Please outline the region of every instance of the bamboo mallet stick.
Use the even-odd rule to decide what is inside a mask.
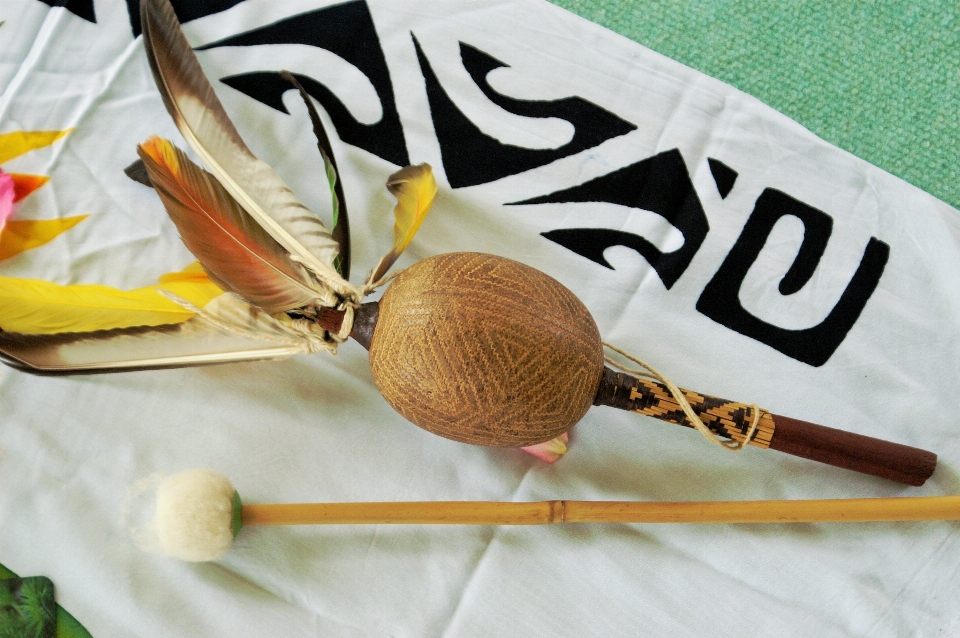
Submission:
[[[960,496],[877,498],[855,499],[674,502],[552,500],[536,502],[502,502],[480,501],[312,503],[296,504],[242,504],[239,496],[227,477],[209,470],[196,469],[174,474],[158,484],[152,529],[156,532],[160,547],[169,555],[187,561],[205,561],[220,558],[229,550],[237,533],[245,526],[337,524],[498,525],[533,525],[563,523],[768,523],[960,520]]]
[[[272,504],[242,505],[241,519],[244,526],[335,524],[421,524],[500,525],[533,525],[563,523],[765,523],[866,522],[938,520],[960,520],[960,496],[850,499],[675,502],[587,501],[495,502],[485,501],[395,502]]]

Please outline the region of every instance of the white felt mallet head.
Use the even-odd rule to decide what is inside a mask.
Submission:
[[[164,553],[181,560],[194,562],[215,560],[226,554],[240,528],[240,513],[241,507],[238,493],[226,477],[213,471],[204,469],[191,469],[170,476],[163,480],[157,489],[154,516],[154,525],[160,547]]]

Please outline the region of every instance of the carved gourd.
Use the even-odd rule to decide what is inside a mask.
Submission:
[[[444,437],[468,443],[493,446],[524,446],[546,441],[570,429],[593,404],[604,370],[604,358],[599,330],[585,306],[566,287],[544,273],[516,261],[487,254],[450,253],[422,260],[398,276],[385,292],[379,304],[379,316],[370,346],[370,363],[375,384],[391,406],[414,424]]]

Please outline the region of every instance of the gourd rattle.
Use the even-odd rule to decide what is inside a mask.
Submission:
[[[456,441],[491,446],[525,446],[545,442],[569,430],[594,405],[612,406],[695,427],[725,448],[764,447],[913,485],[921,485],[935,469],[936,456],[930,452],[772,414],[756,407],[678,389],[652,369],[652,380],[605,366],[604,346],[593,318],[574,294],[546,274],[515,261],[487,254],[451,253],[424,259],[394,277],[379,302],[363,303],[363,297],[377,287],[418,228],[437,190],[429,165],[406,167],[389,178],[388,187],[398,199],[394,246],[360,287],[350,283],[346,207],[331,147],[319,119],[303,91],[331,186],[335,223],[332,233],[298,200],[275,172],[250,152],[226,114],[186,40],[167,0],[141,1],[144,46],[159,90],[179,130],[210,172],[204,171],[170,143],[153,137],[139,147],[142,165],[131,172],[145,174],[211,282],[227,293],[201,304],[161,287],[169,302],[193,317],[179,323],[104,324],[97,330],[73,331],[68,327],[53,334],[11,329],[0,318],[0,351],[10,365],[38,373],[75,373],[183,366],[264,358],[335,348],[350,335],[369,350],[373,381],[389,404],[415,425]]]
[[[522,446],[543,442],[569,430],[594,405],[605,405],[645,414],[681,425],[691,425],[678,400],[663,382],[641,378],[606,367],[602,341],[593,318],[573,293],[542,272],[515,261],[486,254],[452,252],[422,260],[401,273],[386,290],[380,302],[361,305],[352,335],[370,350],[372,378],[383,396],[400,414],[422,428],[454,440],[481,445]],[[744,404],[681,390],[691,408],[711,431],[728,440],[771,449],[913,485],[921,485],[935,470],[937,456],[927,451],[777,415]],[[322,317],[331,331],[339,329],[334,312]]]

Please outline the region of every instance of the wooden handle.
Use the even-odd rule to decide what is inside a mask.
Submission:
[[[241,509],[242,525],[361,524],[462,524],[485,525],[528,525],[552,522],[553,517],[560,516],[553,512],[551,502],[538,502],[439,501],[435,502],[378,502],[286,504],[269,504],[243,505]]]
[[[243,505],[241,512],[243,525],[367,524],[455,524],[478,525],[530,525],[564,523],[743,523],[858,522],[938,520],[960,520],[960,496],[809,500],[680,502],[605,502],[583,501],[505,502],[415,502],[280,504]]]
[[[928,451],[773,414],[761,409],[757,431],[748,443],[756,447],[769,448],[797,456],[915,486],[922,485],[933,473],[937,460],[936,455]],[[662,384],[605,368],[595,404],[615,407],[648,415],[676,424],[692,427],[676,400]],[[751,406],[682,389],[688,402],[707,427],[719,436],[743,442],[755,417]]]
[[[775,425],[774,435],[770,441],[769,448],[793,455],[915,486],[921,485],[932,475],[937,463],[937,456],[929,451],[777,415],[772,415]]]

